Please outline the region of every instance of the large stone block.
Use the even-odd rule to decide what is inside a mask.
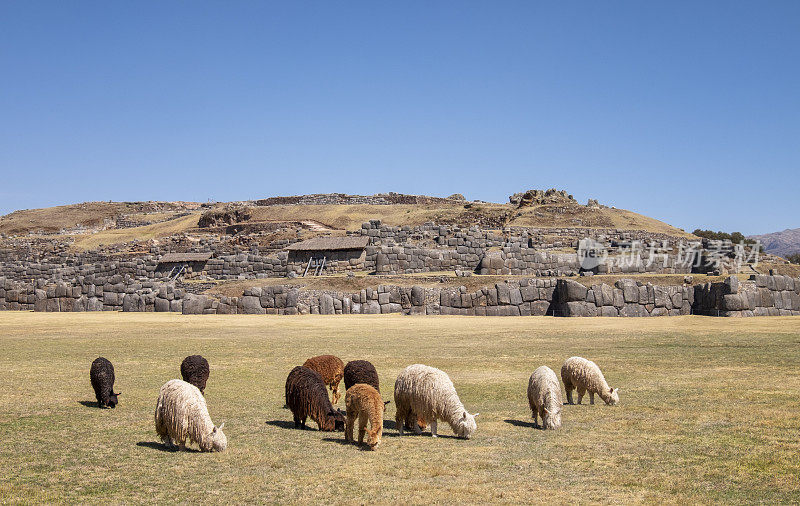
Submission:
[[[557,282],[556,292],[558,295],[558,299],[560,303],[575,302],[585,302],[588,291],[588,288],[581,284],[573,280],[565,279],[559,279]]]
[[[537,300],[539,289],[534,286],[525,286],[520,288],[521,297],[524,302],[531,302]]]
[[[87,301],[87,311],[103,311],[103,305],[101,301],[96,297],[90,297]]]
[[[87,311],[88,301],[87,296],[81,296],[72,300],[74,300],[72,311],[75,312],[82,312]]]
[[[144,312],[145,308],[144,306],[144,302],[138,294],[125,294],[123,298],[122,305],[122,312]]]
[[[520,289],[516,288],[510,288],[510,304],[517,306],[522,305],[523,299]]]
[[[619,316],[626,317],[634,317],[647,316],[646,311],[644,307],[637,303],[627,303],[619,312]]]
[[[734,293],[723,295],[723,300],[721,309],[729,311],[740,311],[747,308],[747,306],[744,302],[741,295],[742,294]]]
[[[530,310],[532,316],[542,316],[546,315],[548,311],[550,306],[550,302],[543,300],[539,300],[531,302]]]
[[[332,296],[328,294],[322,294],[320,297],[319,306],[319,310],[320,314],[326,315],[335,314],[334,300]],[[384,295],[383,293],[379,295]]]
[[[366,303],[362,305],[362,314],[381,314],[381,307],[379,303],[375,300],[371,300]]]
[[[417,286],[413,286],[411,290],[411,306],[423,306],[425,302],[425,291],[423,287]],[[418,312],[414,314],[419,314]]]
[[[402,312],[402,306],[397,303],[388,303],[386,304],[380,305],[381,313],[384,314],[393,313],[397,313]]]
[[[608,317],[617,317],[619,316],[619,312],[617,308],[613,306],[604,306],[600,308],[599,312],[599,316]]]
[[[166,298],[161,298],[159,297],[155,299],[154,308],[155,312],[169,312],[170,304]]]
[[[183,299],[182,312],[184,314],[204,314],[206,307],[206,296],[191,294],[187,294],[185,299]],[[253,297],[257,303],[258,298]]]
[[[587,310],[588,305],[586,302],[576,301],[569,301],[564,305],[565,311],[564,316],[577,317],[584,317],[588,315]],[[594,307],[594,303],[590,305]]]
[[[726,294],[737,294],[739,291],[739,281],[738,277],[734,275],[729,277],[724,280],[724,289]]]
[[[505,283],[501,283],[496,285],[498,303],[501,305],[506,305],[510,304],[510,291],[509,286]]]
[[[266,314],[266,310],[262,306],[260,297],[254,296],[244,296],[240,297],[237,306],[238,312],[242,314]],[[196,303],[195,301],[191,300],[187,297],[184,303],[184,314],[200,314],[198,313],[187,313],[187,302],[193,309]]]
[[[632,280],[619,280],[622,281],[626,281],[622,285],[621,290],[622,288],[623,299],[625,304],[638,303],[639,301],[639,289],[636,285]]]

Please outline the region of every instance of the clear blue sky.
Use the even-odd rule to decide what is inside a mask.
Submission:
[[[528,188],[565,188],[583,202],[588,198],[647,214],[687,229],[698,227],[757,233],[800,227],[800,1],[421,2],[52,2],[0,1],[0,212],[92,200],[231,200],[321,192],[368,194],[391,191],[445,196],[458,191],[468,198],[506,202],[508,194]]]

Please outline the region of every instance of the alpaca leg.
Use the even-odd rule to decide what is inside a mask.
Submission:
[[[590,400],[590,404],[593,405],[594,405],[594,392],[589,392]]]
[[[294,416],[294,426],[296,429],[301,428],[301,420],[299,416]]]
[[[413,428],[413,430],[416,435],[421,435],[422,431],[418,423],[417,422],[418,417],[412,413],[410,416],[412,421],[411,423]]]
[[[367,419],[366,413],[362,412],[359,417],[359,445],[362,445],[366,431]]]
[[[345,440],[349,442],[353,442],[354,427],[355,419],[355,413],[347,413],[346,425],[345,436]]]
[[[396,408],[395,422],[399,437],[404,435],[404,426],[406,419],[407,415],[407,411],[405,407],[397,403]]]
[[[569,388],[566,388],[566,395],[568,403],[568,404],[572,405],[574,404],[573,399],[573,390],[571,387],[567,387]]]
[[[435,418],[430,422],[431,432],[431,436],[435,438],[438,437],[437,431],[438,427],[438,422]]]
[[[577,393],[578,391],[578,395],[577,404],[581,405],[580,404],[582,403],[582,399],[584,396],[586,392],[586,390],[584,389],[578,388]]]

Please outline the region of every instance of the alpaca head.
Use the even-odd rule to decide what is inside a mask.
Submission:
[[[113,393],[113,389],[112,392],[108,397],[106,404],[109,408],[115,408],[118,403],[118,397],[116,397],[122,393]]]
[[[376,450],[381,442],[381,432],[377,430],[373,432],[371,430],[368,434],[367,442],[369,450]]]
[[[561,427],[561,410],[562,406],[560,400],[548,392],[545,396],[543,424],[542,423],[544,429],[549,429],[553,430]]]
[[[547,408],[544,408],[543,427],[545,429],[553,430],[557,429],[561,427],[561,411],[560,407],[557,408],[552,410],[552,411]]]
[[[227,439],[225,435],[222,431],[222,429],[224,426],[224,422],[218,426],[214,428],[211,434],[212,442],[212,451],[225,451],[227,447]]]
[[[345,427],[345,416],[344,412],[340,409],[335,410],[331,409],[325,416],[322,426],[322,430],[327,431],[344,431]]]
[[[608,393],[609,397],[607,404],[613,406],[619,403],[619,388],[610,388]]]
[[[459,438],[469,439],[477,428],[475,418],[480,414],[478,413],[471,415],[465,410],[454,426],[454,431]]]

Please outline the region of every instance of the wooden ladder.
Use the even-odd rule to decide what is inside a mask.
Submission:
[[[317,267],[315,271],[315,276],[318,276],[322,274],[324,270],[326,261],[326,257],[323,256],[322,261],[318,263]]]
[[[303,274],[303,278],[307,275],[311,267],[315,267],[313,271],[312,276],[318,276],[322,274],[324,270],[326,261],[326,257],[324,255],[321,259],[312,256],[309,260]]]

